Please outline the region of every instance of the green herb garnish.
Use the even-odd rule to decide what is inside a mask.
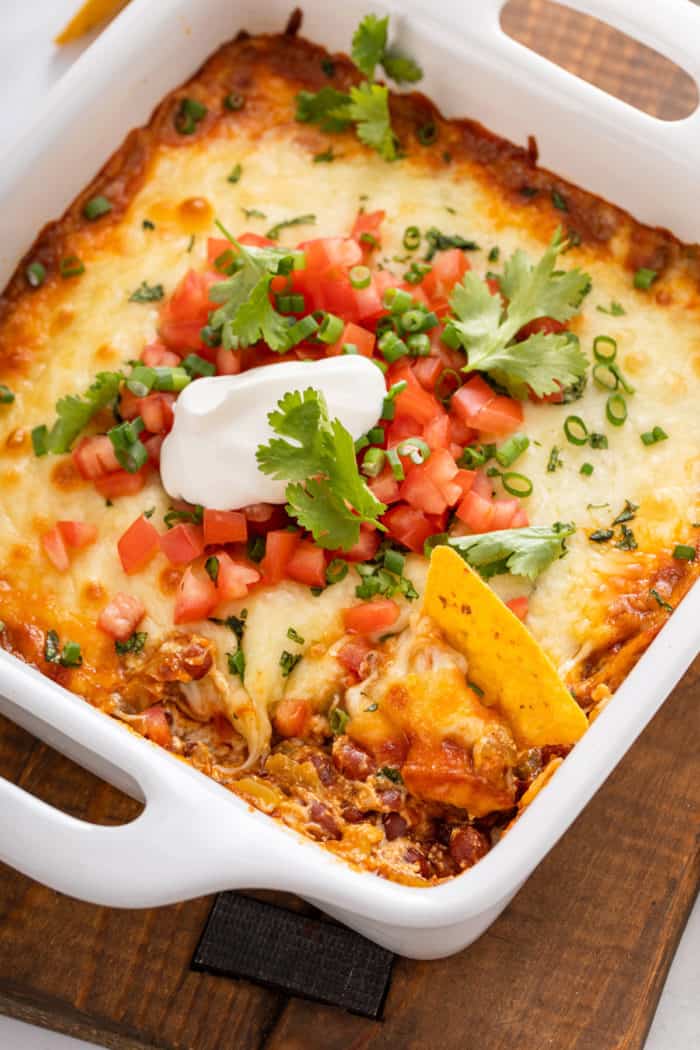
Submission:
[[[115,641],[115,649],[118,655],[133,654],[137,654],[142,652],[148,637],[147,632],[134,632],[130,637],[123,641]]]
[[[293,670],[302,658],[302,654],[293,654],[285,650],[281,654],[279,661],[279,665],[281,669],[282,677],[288,677]]]
[[[143,280],[141,284],[129,297],[130,302],[145,303],[161,301],[164,297],[164,289],[162,284],[149,285],[147,281]]]

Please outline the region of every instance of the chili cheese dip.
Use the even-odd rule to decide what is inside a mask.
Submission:
[[[469,120],[448,120],[421,94],[388,92],[375,73],[411,84],[421,75],[414,62],[387,47],[387,22],[368,15],[354,37],[352,61],[289,34],[236,38],[160,105],[147,126],[134,131],[62,218],[43,229],[0,299],[0,639],[4,648],[268,813],[362,868],[405,883],[428,884],[458,874],[486,853],[608,700],[697,577],[700,347],[699,252],[536,166],[536,153],[505,142]],[[202,505],[169,496],[160,478],[160,456],[176,438],[192,388],[219,376],[230,390],[252,368],[276,369],[281,361],[307,362],[308,380],[290,387],[270,414],[260,412],[259,478],[282,482],[282,502]],[[520,729],[498,702],[499,630],[493,631],[477,664],[423,607],[431,551],[446,546],[479,572],[502,600],[509,631],[518,616],[576,700],[577,732]],[[354,354],[381,371],[387,394],[372,426],[356,440],[313,384],[317,361]],[[236,458],[213,441],[200,466],[237,472]]]

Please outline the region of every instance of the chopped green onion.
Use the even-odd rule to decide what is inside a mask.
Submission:
[[[528,497],[533,492],[533,482],[526,476],[520,473],[510,471],[501,474],[501,481],[504,489],[511,495],[522,498]]]
[[[509,468],[530,445],[530,441],[528,437],[522,434],[514,434],[495,452],[495,458],[500,465]]]
[[[108,431],[108,436],[115,451],[116,457],[122,467],[129,473],[135,473],[147,462],[148,454],[144,444],[139,439],[139,434],[144,430],[144,424],[142,418],[138,417],[132,421],[124,422]]]
[[[427,461],[431,454],[431,450],[428,444],[421,437],[409,437],[401,442],[397,447],[397,451],[400,456],[407,457],[415,464],[419,465]]]
[[[430,355],[431,345],[429,336],[425,332],[409,335],[406,340],[406,344],[410,356],[419,357],[426,357]]]
[[[115,641],[115,650],[118,655],[125,655],[129,653],[137,654],[142,652],[148,637],[147,632],[133,632],[126,640],[120,641]]]
[[[220,564],[218,558],[212,555],[206,559],[204,569],[215,584],[218,580]]]
[[[244,96],[239,93],[233,92],[224,97],[224,107],[230,111],[237,111],[243,108],[245,101]]]
[[[500,249],[497,245],[491,248],[488,254],[488,261],[494,263],[498,261],[500,256]]]
[[[611,391],[615,391],[619,385],[619,380],[617,374],[610,365],[600,363],[595,365],[592,371],[594,382],[601,388]]]
[[[615,360],[617,352],[617,341],[608,335],[598,335],[593,342],[593,353],[596,361],[603,364],[610,364]],[[607,347],[612,347],[609,353],[599,348],[602,346]]]
[[[492,444],[486,445],[466,446],[458,462],[458,466],[470,469],[476,469],[484,465],[491,457],[495,455],[496,447]]]
[[[384,294],[384,303],[390,310],[391,314],[395,316],[401,314],[415,306],[415,302],[412,296],[406,290],[395,288],[389,288]]]
[[[48,429],[46,425],[41,425],[34,428],[31,433],[31,437],[34,454],[38,457],[48,454]]]
[[[142,228],[146,230],[152,231],[156,228],[154,223],[150,219],[146,218],[142,220]]]
[[[414,260],[411,265],[408,271],[404,273],[403,277],[406,282],[412,285],[416,285],[420,283],[427,274],[431,272],[432,268],[430,264],[419,262]]]
[[[652,587],[649,592],[650,597],[654,598],[654,599],[661,608],[673,613],[674,607],[670,603],[663,599],[657,590]]]
[[[574,415],[570,415],[565,419],[563,427],[566,438],[573,445],[580,446],[586,445],[589,439],[589,434],[587,426],[581,417]]]
[[[76,255],[70,255],[60,260],[59,265],[59,272],[62,278],[70,278],[82,275],[85,271],[85,267],[82,261]]]
[[[333,585],[343,580],[347,575],[349,568],[348,563],[342,559],[337,558],[331,560],[326,569],[326,581],[328,585]]]
[[[387,362],[391,363],[408,354],[408,348],[405,342],[401,339],[392,331],[386,331],[380,338],[378,344],[378,349]]]
[[[265,554],[266,546],[265,538],[262,536],[256,536],[250,538],[247,543],[247,555],[249,559],[257,564],[261,561]]]
[[[313,156],[313,163],[329,163],[334,161],[335,155],[332,147],[329,147],[326,151],[318,153]]]
[[[237,163],[233,168],[227,177],[227,181],[234,184],[239,182],[242,174],[242,167],[240,163]]]
[[[613,300],[608,308],[598,304],[596,308],[599,312],[613,316],[622,316],[626,314],[625,310],[619,302]]]
[[[346,726],[350,719],[349,715],[339,707],[334,707],[329,713],[328,718],[330,727],[333,734],[337,736],[343,734]]]
[[[85,203],[82,210],[83,216],[90,221],[93,221],[112,211],[112,203],[105,197],[100,195],[92,198]]]
[[[433,120],[427,122],[417,129],[416,136],[420,144],[424,146],[429,146],[435,143],[438,137],[438,128]]]
[[[216,368],[214,364],[206,360],[197,354],[191,353],[183,359],[181,366],[188,375],[193,378],[204,376],[213,376],[216,372]]]
[[[382,449],[374,447],[368,449],[364,457],[361,467],[361,472],[369,477],[377,477],[383,468],[386,458],[386,452]]]
[[[228,669],[230,674],[239,676],[243,682],[245,667],[245,656],[243,650],[239,647],[236,651],[227,653]]]
[[[305,641],[304,637],[303,637],[296,631],[294,627],[289,627],[287,631],[287,637],[292,641],[298,644],[303,645]]]
[[[689,561],[695,561],[696,557],[696,549],[690,545],[680,544],[673,549],[673,558],[678,560]]]
[[[668,439],[668,435],[661,426],[655,425],[651,431],[645,432],[640,435],[642,443],[647,446],[649,446],[664,440]]]
[[[384,568],[388,571],[393,573],[399,576],[403,575],[405,564],[405,556],[393,549],[388,549],[384,555]]]
[[[343,343],[341,349],[343,354],[350,355],[358,355],[359,351],[357,345],[353,343]]]
[[[276,294],[276,305],[279,312],[286,313],[291,313],[295,314],[302,313],[305,308],[305,300],[303,295],[299,294]]]
[[[360,234],[359,239],[360,243],[366,245],[372,250],[378,248],[380,243],[377,237],[366,231],[365,231]]]
[[[193,98],[182,98],[175,117],[175,127],[179,134],[186,135],[192,135],[197,129],[197,125],[203,120],[207,113],[207,108],[204,104]]]
[[[371,444],[376,444],[383,442],[385,434],[384,429],[380,426],[375,426],[368,431],[368,438]]]
[[[611,424],[618,427],[623,425],[626,420],[628,415],[627,404],[625,398],[620,394],[614,394],[608,397],[606,404],[606,417]]]
[[[310,313],[297,321],[289,330],[288,334],[291,345],[295,345],[318,332],[319,324]]]
[[[565,199],[556,189],[552,189],[551,196],[552,203],[556,209],[567,212],[569,210],[568,205]]]
[[[461,341],[455,326],[448,322],[445,326],[441,336],[441,340],[449,349],[456,350],[461,349]]]
[[[372,277],[371,272],[367,266],[361,265],[356,265],[351,268],[349,272],[349,277],[352,288],[360,290],[369,287]]]
[[[604,434],[594,432],[589,435],[589,444],[592,449],[608,449],[608,437]]]
[[[594,470],[594,466],[588,462],[584,462],[580,469],[580,473],[585,476],[591,476]]]
[[[0,384],[0,404],[12,404],[15,400],[15,394],[4,384]]]
[[[547,472],[554,472],[563,465],[563,463],[558,446],[553,446],[550,452],[547,465]]]
[[[280,657],[279,664],[282,673],[282,677],[288,677],[302,658],[302,654],[293,654],[285,650],[282,653]]]
[[[399,325],[402,331],[406,333],[417,333],[423,331],[426,312],[417,308],[412,308],[401,314],[399,320]]]
[[[29,285],[34,288],[40,287],[44,282],[46,278],[46,269],[40,262],[34,261],[27,266],[25,270],[26,279]]]
[[[344,323],[342,319],[334,314],[326,313],[324,316],[317,333],[318,337],[323,343],[330,344],[337,342],[341,335],[344,329]]]
[[[405,475],[399,455],[397,447],[386,450],[386,457],[388,461],[395,479],[400,481],[404,480]]]
[[[69,641],[64,644],[60,659],[60,664],[65,667],[76,667],[82,665],[82,657],[80,645],[75,642]]]
[[[403,390],[407,388],[408,384],[406,380],[402,380],[394,383],[387,393],[384,399],[381,417],[384,420],[393,420],[395,415],[395,399]]]
[[[146,303],[159,301],[163,299],[165,292],[162,284],[149,285],[147,281],[143,280],[140,285],[129,297],[129,302]]]
[[[419,229],[416,225],[411,225],[404,230],[403,241],[403,247],[409,251],[414,251],[419,247],[421,240],[421,234]]]
[[[283,220],[274,225],[267,231],[266,236],[272,240],[278,240],[280,232],[284,229],[301,225],[313,224],[317,221],[315,214],[310,213]]]
[[[613,530],[608,528],[609,529],[599,529],[589,534],[589,540],[593,542],[600,543],[606,542],[613,538],[614,533]]]
[[[634,287],[640,290],[649,290],[651,286],[658,277],[658,272],[652,269],[641,267],[636,272],[634,276]]]

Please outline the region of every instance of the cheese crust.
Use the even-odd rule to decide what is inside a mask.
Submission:
[[[439,838],[417,837],[406,853],[404,837],[385,833],[421,796],[417,772],[406,779],[410,792],[384,781],[377,765],[364,781],[352,776],[351,742],[334,743],[335,772],[331,781],[322,744],[329,709],[349,686],[333,656],[344,637],[341,610],[354,602],[355,572],[317,596],[292,581],[262,589],[226,611],[238,615],[247,607],[244,685],[228,673],[232,636],[227,625],[208,621],[174,630],[171,611],[181,572],[159,554],[140,574],[126,577],[116,554],[116,541],[145,509],[160,523],[170,504],[155,473],[142,491],[110,505],[78,475],[69,456],[33,456],[31,429],[53,418],[57,398],[86,389],[98,371],[121,367],[157,336],[158,305],[128,301],[141,282],[162,282],[168,295],[188,269],[203,266],[215,216],[229,229],[261,232],[292,216],[314,212],[313,226],[281,232],[281,244],[349,231],[359,207],[387,211],[380,255],[388,268],[401,275],[402,236],[407,225],[459,230],[482,246],[469,257],[476,273],[489,270],[488,251],[497,244],[503,256],[521,247],[537,258],[561,224],[576,241],[564,262],[589,271],[594,287],[573,327],[588,354],[595,336],[605,333],[617,341],[620,364],[635,388],[624,427],[605,427],[605,393],[591,383],[575,406],[526,403],[524,429],[532,441],[516,468],[536,481],[526,505],[532,523],[577,522],[567,557],[548,568],[534,586],[506,575],[492,582],[503,599],[529,595],[528,626],[589,713],[616,689],[698,575],[698,564],[672,558],[676,543],[696,545],[700,470],[700,251],[663,231],[643,227],[624,212],[537,167],[534,153],[508,143],[470,121],[448,121],[420,94],[391,96],[392,117],[405,157],[389,165],[347,133],[332,136],[333,163],[314,162],[331,144],[327,135],[294,119],[296,93],[329,84],[342,90],[357,78],[348,58],[332,55],[332,79],[324,50],[294,36],[241,37],[218,51],[194,77],[162,102],[146,127],[135,130],[61,219],[44,229],[0,298],[0,380],[16,394],[14,404],[0,407],[0,613],[2,646],[141,732],[141,712],[152,703],[166,704],[178,753],[258,806],[320,839],[345,859],[400,880],[424,882],[457,873],[464,865],[440,860]],[[513,768],[521,760],[497,717],[487,733],[471,722],[460,745],[471,748],[487,734],[511,772],[504,780],[503,764],[470,808],[468,792],[424,802],[422,821],[445,824],[456,805],[476,817],[515,807]],[[95,623],[112,595],[125,591],[139,598],[147,608],[145,654],[123,659]],[[99,542],[76,555],[67,573],[58,573],[47,560],[39,539],[60,518],[95,524]],[[313,698],[316,720],[304,741],[275,743],[270,757],[271,712],[282,698]],[[591,543],[589,533],[608,526],[628,500],[635,504],[636,551]],[[609,448],[593,451],[566,443],[561,426],[571,410],[609,437]],[[45,660],[45,640],[50,629],[80,644],[84,663],[73,669]],[[178,134],[174,118],[184,97],[198,99],[208,110],[191,135]],[[492,839],[490,826],[470,823],[475,835],[463,854],[477,860]],[[99,193],[109,199],[113,210],[97,223],[83,217],[83,204]],[[411,700],[416,735],[433,701],[416,685]],[[635,290],[632,274],[642,266],[660,275],[648,292]],[[24,273],[29,262],[40,262],[48,274],[41,288],[30,288]],[[530,782],[557,755],[540,748],[524,781]],[[77,255],[86,269],[79,277],[61,277],[60,260]],[[285,678],[278,656],[291,648],[305,659]],[[647,448],[639,436],[661,424],[669,439]],[[430,120],[438,128],[434,144],[422,145],[416,132]],[[411,557],[409,572],[421,594],[426,565]],[[223,100],[233,93],[244,97],[242,109],[228,110]],[[553,445],[560,449],[561,466],[547,470]],[[291,647],[286,633],[291,625],[305,642]],[[349,811],[376,815],[365,823],[348,818]],[[378,668],[395,658],[379,646]],[[237,164],[244,173],[237,183],[226,178]],[[601,313],[614,300],[625,313]],[[595,464],[591,477],[579,472],[588,459]],[[413,611],[403,600],[401,628]]]

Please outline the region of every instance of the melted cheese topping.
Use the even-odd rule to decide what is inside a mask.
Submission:
[[[87,268],[80,279],[55,282],[22,298],[0,334],[0,343],[25,345],[35,356],[30,376],[12,380],[16,403],[0,410],[0,548],[3,552],[0,613],[68,632],[83,644],[85,675],[116,666],[112,645],[93,625],[112,594],[122,590],[140,597],[149,612],[143,627],[154,641],[172,631],[173,597],[178,575],[160,554],[138,576],[125,576],[116,553],[116,540],[142,511],[155,507],[152,521],[160,527],[169,503],[155,474],[142,492],[107,506],[94,488],[77,477],[67,457],[34,458],[28,436],[32,426],[53,420],[57,398],[86,389],[97,371],[119,367],[156,337],[157,306],[127,301],[142,281],[163,284],[168,295],[189,267],[203,267],[215,215],[231,230],[263,232],[276,222],[314,210],[315,224],[282,232],[281,243],[350,231],[359,206],[386,209],[381,258],[400,275],[404,271],[402,237],[406,225],[433,226],[473,237],[483,248],[469,257],[477,272],[488,269],[487,251],[497,243],[504,258],[519,246],[538,258],[552,230],[534,236],[498,194],[462,162],[439,174],[409,159],[394,165],[352,147],[331,164],[316,165],[293,125],[256,136],[217,137],[180,148],[158,146],[144,184],[118,225],[76,233],[71,244]],[[700,311],[688,279],[678,276],[670,302],[660,307],[654,295],[633,290],[629,270],[583,247],[563,257],[561,265],[580,265],[591,273],[594,287],[575,326],[587,353],[595,335],[605,333],[618,340],[618,361],[637,391],[628,399],[629,419],[620,429],[605,424],[605,393],[590,383],[582,399],[571,406],[525,405],[525,430],[533,442],[515,468],[533,478],[534,490],[526,505],[533,525],[571,519],[579,526],[567,557],[544,572],[531,595],[528,626],[560,666],[571,659],[605,616],[615,579],[636,572],[660,547],[668,550],[697,518],[700,430],[696,391],[700,368]],[[259,753],[269,737],[268,709],[285,689],[278,660],[282,650],[305,651],[315,643],[329,644],[340,635],[340,610],[353,600],[353,574],[318,597],[294,583],[261,592],[232,608],[248,607],[246,692],[234,681],[222,706],[247,738],[251,756]],[[98,544],[74,556],[68,573],[57,573],[43,555],[38,537],[59,518],[93,522],[99,529]],[[634,526],[640,550],[634,555],[590,544],[586,532],[611,522],[627,498],[640,506]],[[582,416],[591,431],[606,431],[611,446],[604,452],[567,444],[561,425],[570,412]],[[191,627],[217,643],[217,669],[229,683],[226,658],[234,643],[227,628],[207,623]],[[505,598],[531,591],[524,581],[503,576],[493,584]],[[662,424],[670,439],[647,449],[640,433]],[[551,473],[545,468],[553,445],[560,447],[563,467]],[[620,301],[626,315],[607,317],[595,308]],[[306,639],[301,649],[286,639],[290,625]],[[236,163],[244,173],[236,185],[225,178]],[[584,460],[595,464],[591,478],[579,474]],[[265,213],[265,220],[244,217],[250,207]],[[144,218],[156,223],[154,231],[143,227]]]

